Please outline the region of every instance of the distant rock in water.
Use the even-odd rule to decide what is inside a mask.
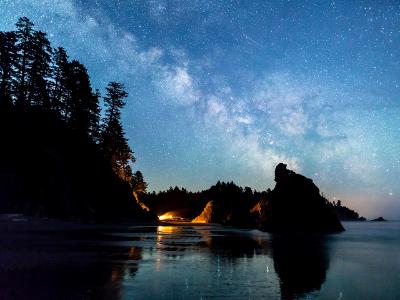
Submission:
[[[375,222],[388,221],[382,217],[377,218],[372,220],[370,220]]]
[[[287,169],[285,164],[279,163],[275,170],[275,176],[276,186],[269,194],[267,199],[259,210],[260,214],[259,225],[261,230],[272,232],[304,232],[327,233],[339,232],[344,231],[339,219],[331,204],[325,198],[321,196],[318,187],[314,184],[312,180]]]

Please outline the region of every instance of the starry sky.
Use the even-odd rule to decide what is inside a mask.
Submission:
[[[207,188],[218,180],[231,181],[260,190],[273,187],[274,168],[278,162],[284,162],[294,170],[312,178],[330,200],[338,199],[367,217],[383,216],[400,220],[400,5],[398,1],[303,1],[153,0],[96,0],[0,0],[0,30],[13,30],[18,16],[28,16],[35,24],[36,28],[47,32],[54,46],[65,46],[71,58],[78,59],[89,69],[93,87],[104,91],[105,84],[112,80],[124,82],[129,95],[122,115],[127,136],[137,159],[133,169],[140,169],[149,183],[150,190],[160,190],[177,185],[195,191]]]

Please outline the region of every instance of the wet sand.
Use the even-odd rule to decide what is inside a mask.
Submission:
[[[207,224],[179,223],[99,225],[25,218],[21,216],[0,216],[0,299],[14,300],[81,299],[206,299],[210,298],[245,299],[294,299],[301,298],[342,299],[400,299],[398,286],[400,270],[400,223],[392,222],[379,223],[373,222],[344,222],[346,229],[344,233],[320,237],[302,237],[273,235],[255,230],[238,229]]]

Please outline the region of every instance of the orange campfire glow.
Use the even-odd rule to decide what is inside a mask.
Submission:
[[[170,212],[168,212],[160,216],[158,216],[159,220],[163,221],[164,220],[171,220],[175,219],[176,216]]]

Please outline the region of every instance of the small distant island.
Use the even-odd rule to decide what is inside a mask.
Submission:
[[[370,221],[377,222],[383,222],[388,221],[382,217],[377,217],[379,218],[373,219]]]
[[[256,191],[248,187],[241,188],[232,182],[218,182],[207,190],[196,192],[190,192],[183,188],[171,188],[167,191],[147,193],[147,184],[140,171],[133,172],[132,165],[135,161],[134,154],[128,143],[121,121],[121,111],[128,95],[120,82],[110,82],[105,89],[107,93],[102,97],[99,91],[92,88],[89,75],[84,65],[68,57],[66,50],[61,47],[53,48],[44,32],[35,30],[32,22],[25,16],[18,20],[15,31],[0,32],[0,133],[3,145],[0,149],[0,212],[13,213],[22,213],[33,216],[100,222],[141,221],[153,222],[171,220],[198,223],[216,223],[225,225],[258,229],[270,232],[307,232],[328,233],[344,231],[340,221],[361,221],[366,220],[354,211],[342,205],[340,200],[332,203],[322,195],[312,180],[289,169],[282,162],[277,165],[275,171],[276,185],[273,190]]]

